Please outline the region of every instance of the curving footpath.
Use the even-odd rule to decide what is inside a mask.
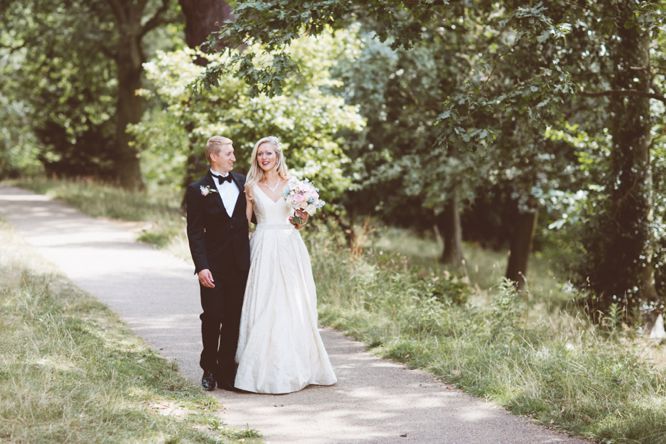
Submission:
[[[329,329],[322,329],[322,335],[339,380],[335,387],[311,387],[294,394],[274,396],[236,393],[218,390],[211,393],[223,403],[222,421],[230,426],[255,428],[260,431],[268,443],[355,443],[584,443],[582,439],[570,437],[535,424],[526,418],[514,416],[503,409],[465,394],[438,381],[429,374],[378,358],[366,351],[363,345]],[[135,232],[122,223],[92,218],[47,197],[16,188],[0,185],[0,217],[6,221],[46,258],[60,268],[76,285],[93,295],[117,313],[130,327],[169,360],[176,361],[182,374],[198,385],[201,375],[198,363],[200,344],[198,286],[189,263],[135,241]]]

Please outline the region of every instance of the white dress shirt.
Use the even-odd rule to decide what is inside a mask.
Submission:
[[[218,192],[222,199],[223,203],[228,215],[231,217],[233,213],[238,197],[240,193],[238,188],[234,181],[231,182],[223,181],[221,185],[219,181],[215,176],[214,181]],[[220,173],[211,169],[212,174],[221,176],[226,177],[229,173]]]

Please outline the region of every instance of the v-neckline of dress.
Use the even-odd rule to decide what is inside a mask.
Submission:
[[[257,183],[256,186],[261,192],[264,196],[274,204],[278,204],[277,203],[281,198],[282,197],[281,194],[279,195],[278,199],[274,200],[268,195],[266,191],[264,191],[262,187]],[[282,189],[284,190],[284,186]]]

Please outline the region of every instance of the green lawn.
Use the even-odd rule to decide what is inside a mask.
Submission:
[[[0,365],[0,442],[56,442],[79,443],[158,442],[179,443],[259,442],[258,434],[251,430],[234,430],[224,426],[219,416],[220,406],[217,401],[179,375],[175,366],[159,356],[138,338],[106,307],[78,289],[55,271],[18,238],[6,224],[0,221]]]
[[[576,298],[580,297],[550,271],[546,259],[537,255],[530,262],[528,293],[518,294],[501,281],[507,255],[465,245],[466,269],[462,276],[446,272],[435,262],[440,249],[434,240],[422,239],[403,230],[383,229],[367,239],[363,253],[354,255],[334,241],[324,229],[304,233],[309,246],[317,281],[321,321],[365,342],[379,354],[426,370],[470,393],[493,400],[516,413],[530,416],[543,423],[603,442],[644,443],[666,443],[666,372],[654,364],[666,354],[664,346],[640,338],[629,328],[598,329],[577,310]],[[182,257],[187,257],[182,215],[176,210],[179,196],[164,200],[156,194],[140,194],[135,197],[109,187],[103,187],[109,208],[118,206],[139,217],[121,217],[151,221],[151,226],[141,238],[170,248]],[[90,213],[85,199],[79,198],[79,183],[43,181],[39,188]],[[161,201],[169,209],[145,212]],[[94,194],[95,185],[86,185],[85,192]],[[114,216],[96,207],[97,214]]]

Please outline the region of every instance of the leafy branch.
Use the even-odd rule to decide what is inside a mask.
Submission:
[[[588,97],[618,96],[625,96],[646,97],[660,101],[666,104],[666,96],[660,94],[635,90],[628,90],[616,90],[594,91],[589,92],[585,91],[579,93],[580,95]]]

